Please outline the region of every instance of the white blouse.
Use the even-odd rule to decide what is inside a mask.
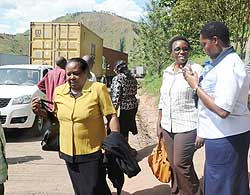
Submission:
[[[207,74],[204,78],[201,83],[201,88],[209,95],[214,98],[215,104],[219,107],[231,113],[224,119],[219,116],[210,110],[200,101],[198,106],[199,110],[199,122],[197,134],[201,137],[210,139],[223,138],[229,136],[240,134],[250,130],[250,113],[247,106],[248,95],[249,87],[248,76],[244,64],[240,58],[236,53],[231,53],[224,58],[221,62],[210,71]]]
[[[197,128],[197,120],[198,114],[192,95],[192,88],[188,84],[184,78],[182,71],[174,72],[174,63],[166,69],[164,71],[162,84],[160,92],[160,96],[159,107],[162,111],[162,117],[161,124],[162,128],[168,131],[168,132],[179,133],[185,132],[193,130]],[[192,70],[197,72],[199,76],[202,70],[202,66],[194,63],[189,60],[185,66],[187,67],[191,66]]]

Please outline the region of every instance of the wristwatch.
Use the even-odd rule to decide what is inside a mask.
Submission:
[[[192,89],[192,91],[193,95],[197,95],[197,91],[200,86],[198,84],[198,86]]]

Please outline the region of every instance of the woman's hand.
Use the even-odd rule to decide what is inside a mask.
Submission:
[[[196,89],[198,87],[199,79],[197,72],[193,72],[193,69],[192,71],[191,67],[187,68],[184,68],[182,69],[183,75],[185,79],[188,83],[192,89]]]
[[[120,132],[120,129],[119,120],[116,114],[111,114],[106,116],[107,122],[107,129],[108,127],[111,131],[116,132]]]
[[[156,133],[158,138],[160,139],[162,136],[163,128],[161,126],[162,112],[161,108],[158,113],[158,117],[156,127],[156,131],[157,129]]]
[[[204,146],[204,139],[200,137],[197,136],[196,138],[195,145],[195,149],[198,149]]]
[[[48,116],[47,111],[43,108],[42,107],[42,102],[40,98],[41,97],[36,97],[32,99],[32,104],[31,102],[32,108],[32,110],[35,114],[44,118],[47,118]]]
[[[31,103],[32,107],[32,111],[36,114],[38,114],[42,107],[42,105],[40,97],[34,97],[32,100],[32,105]]]
[[[156,134],[157,132],[157,137],[160,138],[162,137],[162,134],[163,130],[160,124],[160,123],[157,122],[157,128],[156,126],[157,131]]]

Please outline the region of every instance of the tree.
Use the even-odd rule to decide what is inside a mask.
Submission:
[[[189,38],[195,47],[195,50],[199,53],[200,49],[198,39],[199,41],[199,33],[202,26],[209,21],[221,21],[226,23],[230,30],[232,43],[234,44],[236,50],[240,53],[241,57],[244,55],[246,42],[250,34],[250,26],[249,22],[250,16],[250,0],[176,0],[175,6],[172,10],[172,17],[173,29],[177,34],[184,32],[185,36]],[[170,2],[167,0],[162,0],[162,2]]]
[[[150,4],[146,7],[147,14],[138,25],[136,32],[139,38],[135,40],[134,50],[132,53],[132,60],[140,63],[146,65],[149,74],[153,75],[157,73],[160,77],[163,68],[170,64],[170,54],[167,48],[167,44],[170,38],[177,35],[181,35],[187,37],[190,42],[193,49],[192,54],[205,55],[201,47],[199,41],[200,30],[204,24],[210,21],[221,21],[226,23],[231,33],[231,41],[235,48],[240,54],[241,58],[244,56],[246,43],[250,35],[250,0],[151,0]]]
[[[166,65],[169,59],[168,47],[167,44],[170,37],[167,33],[167,28],[168,30],[170,24],[168,19],[170,19],[168,15],[167,10],[160,6],[160,0],[152,0],[150,5],[147,5],[147,15],[141,21],[138,25],[136,32],[138,33],[139,38],[135,40],[135,48],[132,54],[132,61],[135,61],[147,67],[147,73],[151,75],[157,74],[161,77],[161,71]]]
[[[124,52],[125,48],[125,37],[122,37],[120,40],[120,52]]]

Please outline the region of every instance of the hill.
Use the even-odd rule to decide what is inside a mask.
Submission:
[[[107,47],[117,50],[120,50],[122,46],[123,47],[125,52],[129,52],[133,47],[133,41],[136,36],[135,30],[136,26],[136,23],[132,21],[108,12],[79,12],[72,14],[68,14],[64,16],[58,18],[53,21],[54,22],[80,22],[82,23],[91,30],[104,39],[104,46]]]
[[[29,32],[27,31],[24,33],[19,33],[15,35],[0,33],[0,53],[14,54],[17,55],[28,55],[29,47]]]
[[[104,42],[104,46],[117,50],[123,49],[123,51],[128,53],[133,47],[133,41],[136,36],[135,30],[136,26],[136,23],[132,21],[108,12],[79,12],[71,14],[67,14],[56,19],[51,22],[81,22],[87,27],[98,35],[103,38]],[[25,31],[27,32],[14,35],[0,34],[0,53],[8,53],[22,55],[28,55],[29,45],[29,30]]]

